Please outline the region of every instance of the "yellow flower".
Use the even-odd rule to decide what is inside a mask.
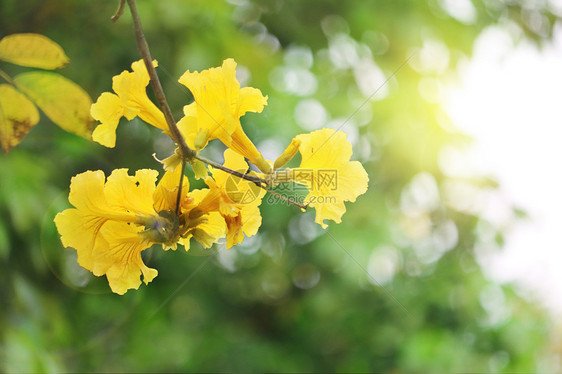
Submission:
[[[190,247],[190,240],[192,237],[201,244],[205,248],[209,248],[221,238],[227,234],[227,228],[225,220],[221,214],[217,210],[217,205],[209,199],[217,196],[210,194],[210,189],[202,189],[200,190],[194,190],[190,192],[190,196],[193,200],[193,208],[185,214],[185,219],[188,223],[186,232],[179,240],[180,244],[184,245],[186,252]]]
[[[176,242],[183,245],[186,251],[190,249],[190,240],[192,237],[199,242],[206,248],[210,247],[220,239],[226,235],[226,228],[225,221],[219,213],[211,210],[201,205],[201,195],[195,191],[188,193],[189,187],[189,183],[187,179],[183,178],[182,198],[180,203],[179,226],[175,236],[166,241],[156,241],[163,244],[164,249],[176,249]],[[166,172],[164,176],[158,185],[154,195],[154,207],[156,211],[163,212],[161,211],[169,212],[176,203],[179,178],[181,174],[181,168],[179,167],[171,171]],[[209,190],[201,190],[206,192]]]
[[[186,139],[188,145],[198,150],[204,148],[210,140],[218,138],[226,145],[245,157],[260,168],[266,168],[269,172],[270,166],[244,132],[240,123],[240,117],[247,112],[255,112],[260,113],[267,104],[267,96],[263,96],[260,90],[250,87],[240,88],[240,84],[236,79],[236,62],[232,59],[225,59],[221,67],[213,68],[199,72],[185,72],[178,81],[189,89],[194,96],[194,102],[184,107],[185,117],[178,122],[178,127]]]
[[[219,212],[226,222],[227,228],[227,249],[243,241],[244,236],[250,237],[256,234],[261,224],[261,217],[259,206],[265,193],[266,192],[254,183],[217,169],[210,167],[212,177],[208,177],[204,180],[210,189],[202,199],[199,206],[207,210],[215,210]],[[244,157],[228,148],[224,153],[225,162],[224,166],[236,171],[243,173],[248,172],[248,164],[244,161]]]
[[[367,192],[368,175],[359,161],[350,161],[352,150],[351,144],[347,141],[345,133],[331,129],[322,129],[306,134],[297,135],[296,139],[301,142],[299,149],[302,157],[300,167],[292,170],[294,180],[298,183],[305,185],[309,192],[304,202],[316,210],[315,222],[326,228],[325,219],[332,220],[339,224],[346,209],[344,203],[346,201],[354,202],[358,196]]]
[[[188,193],[188,181],[184,183],[180,203],[182,208],[180,216],[175,213],[177,190],[181,168],[177,168],[175,172],[167,172],[157,186],[155,186],[158,171],[145,169],[140,170],[133,176],[128,175],[127,169],[116,169],[106,180],[103,171],[87,171],[72,178],[70,189],[69,201],[75,207],[57,214],[55,220],[63,245],[77,250],[79,264],[97,276],[106,275],[112,291],[123,295],[129,288],[137,289],[141,282],[140,276],[147,285],[157,274],[157,270],[146,267],[141,258],[141,252],[158,242],[165,248],[175,248],[177,242],[183,243],[200,230],[206,234],[204,246],[211,241],[216,242],[225,233],[226,227],[223,219],[221,234],[216,227],[207,227],[211,218],[204,211],[192,220],[189,213],[197,206]]]
[[[150,80],[143,59],[132,63],[132,72],[124,71],[119,75],[113,77],[113,89],[116,94],[106,92],[101,94],[97,101],[91,106],[91,116],[102,123],[95,128],[92,136],[93,140],[107,147],[113,148],[115,146],[116,134],[116,129],[120,120],[124,115],[129,121],[137,116],[152,125],[163,130],[164,132],[168,133],[168,128],[163,114],[149,98],[146,93],[146,87]],[[157,67],[157,62],[155,59],[152,64]]]

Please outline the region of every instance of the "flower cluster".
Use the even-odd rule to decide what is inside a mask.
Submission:
[[[165,173],[157,184],[158,171],[143,169],[130,176],[127,169],[116,169],[106,178],[102,171],[87,171],[71,178],[69,201],[74,207],[58,214],[55,220],[63,245],[77,250],[79,264],[97,276],[105,275],[113,292],[123,294],[129,289],[137,289],[142,281],[148,284],[158,273],[143,263],[141,252],[155,244],[161,245],[164,250],[177,248],[177,243],[189,250],[191,237],[207,249],[222,239],[229,248],[256,234],[261,224],[260,206],[266,191],[286,183],[298,184],[308,191],[303,203],[315,209],[317,223],[326,228],[325,219],[339,223],[346,209],[344,202],[352,202],[367,190],[368,177],[360,162],[350,160],[352,149],[344,133],[330,129],[323,129],[296,136],[282,154],[274,161],[266,160],[242,129],[240,118],[247,112],[262,112],[268,100],[257,88],[241,87],[235,76],[236,61],[227,58],[221,66],[198,72],[187,72],[178,80],[193,93],[194,102],[184,107],[184,117],[176,124],[187,145],[198,153],[212,140],[219,139],[226,147],[222,168],[206,166],[197,157],[189,160],[197,177],[203,178],[208,188],[189,191],[189,182],[183,175],[182,159],[178,151],[163,161]],[[149,77],[144,62],[140,60],[132,64],[132,71],[125,71],[113,78],[113,93],[103,93],[92,106],[91,115],[100,122],[92,134],[94,140],[107,147],[115,147],[116,132],[120,119],[137,117],[171,135],[164,116],[146,94]],[[302,156],[299,168],[283,168],[298,152]]]

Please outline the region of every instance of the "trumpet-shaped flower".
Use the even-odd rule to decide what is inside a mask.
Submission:
[[[264,195],[264,191],[254,183],[218,169],[211,168],[211,176],[204,179],[209,188],[208,192],[202,199],[200,206],[207,210],[218,210],[226,222],[227,228],[227,249],[243,241],[244,236],[249,237],[256,234],[262,222],[259,206]],[[242,156],[228,148],[224,153],[225,162],[223,166],[242,173],[246,173],[248,169],[248,165]]]
[[[296,139],[300,141],[299,150],[302,156],[300,167],[292,170],[294,180],[307,188],[309,192],[304,202],[316,210],[315,222],[326,228],[324,220],[328,219],[340,224],[342,215],[346,212],[344,201],[354,202],[358,196],[363,194],[367,191],[368,175],[359,161],[350,161],[352,149],[345,133],[331,129],[322,129],[306,134],[297,135]]]
[[[210,140],[218,138],[226,145],[245,157],[260,168],[265,168],[267,172],[271,167],[244,132],[240,123],[240,117],[247,112],[255,112],[260,113],[267,104],[267,96],[263,96],[260,90],[250,87],[241,88],[236,78],[236,62],[232,59],[225,59],[221,67],[213,68],[199,72],[186,71],[178,81],[189,89],[194,96],[194,102],[184,107],[185,117],[178,122],[178,127],[186,139],[188,145],[198,150],[204,148]]]
[[[146,93],[146,87],[150,80],[146,67],[142,59],[132,63],[132,72],[124,71],[120,74],[113,77],[113,89],[116,94],[106,92],[101,94],[97,101],[91,106],[91,114],[93,118],[101,122],[95,129],[92,135],[93,140],[107,147],[113,148],[115,145],[116,135],[116,131],[119,121],[123,116],[130,120],[137,116],[152,125],[163,130],[164,132],[168,132],[168,128],[163,114],[149,98]],[[155,59],[152,64],[157,67],[157,62]]]
[[[106,275],[112,291],[121,295],[131,288],[138,289],[142,279],[147,285],[157,274],[157,270],[146,267],[141,258],[141,252],[156,243],[162,244],[163,248],[176,248],[176,242],[189,245],[189,237],[204,237],[204,245],[208,246],[210,242],[216,242],[225,233],[226,227],[224,222],[216,222],[219,215],[215,212],[211,218],[207,212],[198,212],[194,219],[190,215],[197,206],[188,193],[188,182],[184,183],[180,200],[181,211],[179,215],[175,213],[180,167],[174,172],[167,172],[157,186],[155,184],[158,172],[154,170],[141,169],[133,176],[128,175],[127,169],[116,169],[106,180],[103,171],[87,171],[72,178],[70,189],[69,201],[75,207],[57,214],[55,220],[63,245],[77,250],[79,264],[97,276]]]

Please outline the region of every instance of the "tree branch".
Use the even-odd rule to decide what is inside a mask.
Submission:
[[[205,163],[223,171],[238,177],[252,182],[259,186],[263,184],[267,184],[266,180],[259,177],[254,176],[238,172],[222,165],[216,162],[206,158],[198,154],[193,157]]]
[[[308,205],[304,205],[297,202],[291,200],[284,196],[279,194],[272,190],[268,188],[267,180],[259,177],[250,175],[233,170],[220,164],[199,155],[197,155],[193,157],[203,162],[216,168],[245,180],[255,183],[256,185],[280,199],[298,207],[304,210],[307,210]]]
[[[119,18],[120,18],[124,11],[125,7],[126,0],[121,0],[119,6],[119,7],[116,12],[111,18],[111,20],[113,23],[117,22]]]
[[[133,21],[137,46],[147,69],[152,87],[157,100],[166,120],[172,139],[178,144],[182,160],[182,171],[179,184],[179,189],[176,204],[176,214],[179,214],[181,193],[186,160],[188,162],[194,158],[225,172],[254,183],[265,190],[286,201],[303,209],[307,209],[307,206],[291,201],[286,198],[267,188],[268,183],[265,179],[258,177],[238,172],[206,158],[200,155],[188,146],[178,128],[172,114],[161,85],[160,81],[153,65],[150,51],[143,32],[142,27],[135,0],[120,0],[120,4],[118,10],[111,18],[113,22],[117,21],[123,13],[125,1],[126,1],[130,9]]]
[[[152,63],[152,59],[149,48],[143,33],[140,19],[136,5],[135,0],[127,0],[133,20],[136,39],[138,49],[142,57],[150,77],[151,84],[157,100],[166,120],[172,139],[178,144],[182,158],[188,161],[192,159],[197,153],[187,145],[176,124],[165,96],[158,76]]]

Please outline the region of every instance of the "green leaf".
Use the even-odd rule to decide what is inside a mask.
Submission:
[[[35,102],[35,103],[52,121],[65,130],[83,137],[87,139],[91,139],[91,135],[94,125],[94,121],[90,114],[90,108],[92,104],[91,98],[80,86],[66,78],[56,73],[35,71],[21,74],[15,77],[14,81],[18,89],[19,89]]]
[[[207,177],[208,175],[208,169],[204,163],[199,160],[195,159],[193,159],[191,163],[195,176],[196,179],[203,179]]]
[[[61,46],[47,37],[39,34],[27,33],[23,34],[15,34],[9,35],[0,40],[0,59],[17,65],[47,69],[54,69],[59,68],[65,65],[69,62],[69,58],[65,54]]]
[[[39,122],[39,114],[37,109],[34,104],[25,97],[25,96],[10,85],[4,84],[0,84],[0,141],[3,151],[6,153],[20,142],[30,130],[34,126]]]

